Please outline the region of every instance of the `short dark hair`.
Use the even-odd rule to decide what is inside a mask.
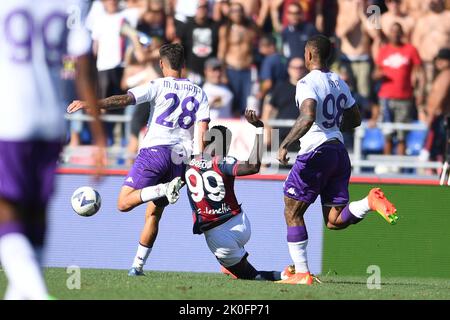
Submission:
[[[327,37],[323,35],[316,35],[314,36],[313,36],[308,40],[306,45],[309,47],[314,54],[316,56],[319,58],[320,62],[326,64],[331,56],[332,52],[332,46],[331,42],[328,37]]]
[[[163,45],[159,50],[161,60],[162,59],[164,58],[168,60],[170,65],[171,69],[178,71],[181,71],[184,66],[184,49],[182,45],[177,43],[171,43]]]
[[[276,46],[276,40],[274,36],[270,34],[263,34],[260,39],[260,44],[262,44],[268,46]]]
[[[217,154],[217,151],[221,152],[223,156],[226,156],[229,150],[231,142],[232,137],[232,133],[227,127],[220,125],[216,125],[209,129],[208,134],[209,139],[205,144],[205,150],[208,150],[207,147],[213,144],[213,149],[209,151],[215,151]],[[223,145],[217,145],[220,141]]]

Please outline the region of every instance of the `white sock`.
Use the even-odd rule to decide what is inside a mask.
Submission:
[[[142,271],[143,267],[145,264],[148,257],[151,252],[152,248],[151,247],[147,247],[140,244],[139,244],[137,252],[133,262],[132,268],[133,267],[137,269],[140,271]]]
[[[19,291],[10,284],[7,287],[4,298],[4,300],[25,300],[25,296],[21,295]]]
[[[307,261],[306,249],[308,241],[309,240],[303,240],[305,241],[295,242],[288,242],[289,252],[292,259],[295,265],[295,269],[296,273],[304,273],[309,272]]]
[[[354,201],[349,204],[349,209],[350,211],[355,217],[360,218],[364,218],[371,210],[369,206],[368,197],[366,197],[361,200],[357,201]]]
[[[165,196],[166,188],[167,188],[166,184],[157,184],[159,185],[146,187],[141,190],[141,199],[144,203],[158,199],[164,196]]]
[[[48,292],[40,268],[29,240],[22,234],[18,233],[10,233],[0,237],[0,259],[9,282],[9,284],[16,292],[14,292],[14,296],[20,296],[26,299],[39,300],[46,300],[48,297]]]

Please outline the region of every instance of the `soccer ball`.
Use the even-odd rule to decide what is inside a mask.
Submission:
[[[88,217],[93,215],[98,212],[101,206],[101,196],[96,190],[91,187],[87,186],[83,186],[75,190],[71,198],[71,203],[73,209],[78,215]]]

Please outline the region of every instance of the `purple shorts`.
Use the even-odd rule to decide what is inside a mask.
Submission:
[[[351,173],[351,163],[347,151],[342,143],[332,143],[328,142],[321,145],[311,152],[303,155],[299,155],[284,184],[284,195],[295,200],[307,203],[314,203],[319,194],[321,197],[322,205],[346,205],[349,200],[348,186]]]
[[[176,177],[182,177],[184,181],[184,174],[186,165],[183,161],[183,155],[177,153],[169,146],[156,146],[152,147],[141,149],[137,157],[133,166],[130,170],[123,185],[131,187],[134,189],[139,189],[164,183],[169,182]],[[168,205],[167,197],[164,197],[154,201],[155,205],[159,207],[164,207]]]
[[[61,142],[30,141],[24,142],[18,142],[0,141],[0,198],[19,203],[28,207],[36,207],[41,208],[46,206],[53,192],[55,172],[57,166],[57,162],[62,146]]]

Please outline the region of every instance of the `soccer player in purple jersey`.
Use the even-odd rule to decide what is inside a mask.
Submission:
[[[208,128],[209,118],[209,106],[206,95],[201,88],[180,76],[184,67],[184,50],[181,44],[166,44],[160,48],[160,67],[163,73],[164,77],[129,90],[127,94],[113,96],[100,100],[97,105],[100,109],[108,109],[149,102],[154,113],[149,120],[148,130],[143,140],[140,151],[133,166],[129,172],[121,189],[118,201],[118,209],[124,213],[143,203],[149,202],[146,212],[146,221],[140,237],[137,253],[129,272],[130,276],[144,275],[143,269],[158,233],[158,225],[165,206],[176,201],[179,195],[175,188],[181,186],[186,163],[192,154],[194,135],[194,124],[198,127],[199,151],[203,151],[203,137]],[[88,107],[85,101],[74,101],[68,108],[69,113]]]
[[[91,104],[96,104],[93,82],[89,77],[89,54],[91,47],[90,35],[83,26],[84,16],[88,9],[88,2],[79,0],[44,1],[19,0],[15,1],[1,1],[0,6],[0,42],[2,46],[0,53],[0,95],[2,99],[0,110],[0,260],[8,281],[5,299],[49,299],[48,293],[40,267],[46,229],[46,212],[48,202],[53,192],[56,165],[66,135],[64,115],[59,97],[59,77],[63,55],[67,53],[77,57],[77,85],[80,95]],[[98,169],[102,168],[105,140],[97,110],[86,110],[95,117],[92,126],[94,140],[100,148],[96,154]]]
[[[371,211],[377,211],[390,225],[397,221],[396,209],[386,198],[380,188],[373,188],[365,199],[349,203],[348,185],[351,173],[351,166],[348,154],[343,144],[342,130],[350,130],[360,125],[361,121],[359,110],[345,82],[328,69],[327,62],[333,50],[330,41],[326,36],[318,35],[309,39],[306,46],[305,57],[306,67],[311,72],[298,82],[296,92],[296,103],[300,110],[300,114],[290,132],[279,148],[278,160],[283,164],[288,164],[287,152],[289,146],[299,138],[301,147],[295,163],[284,184],[285,217],[287,225],[287,238],[290,255],[295,265],[295,272],[290,268],[285,269],[285,273],[288,278],[280,281],[281,283],[296,284],[313,284],[313,278],[308,270],[306,250],[308,236],[303,216],[311,203],[315,201],[319,194],[321,198],[323,215],[327,228],[334,230],[342,229],[359,222]]]

